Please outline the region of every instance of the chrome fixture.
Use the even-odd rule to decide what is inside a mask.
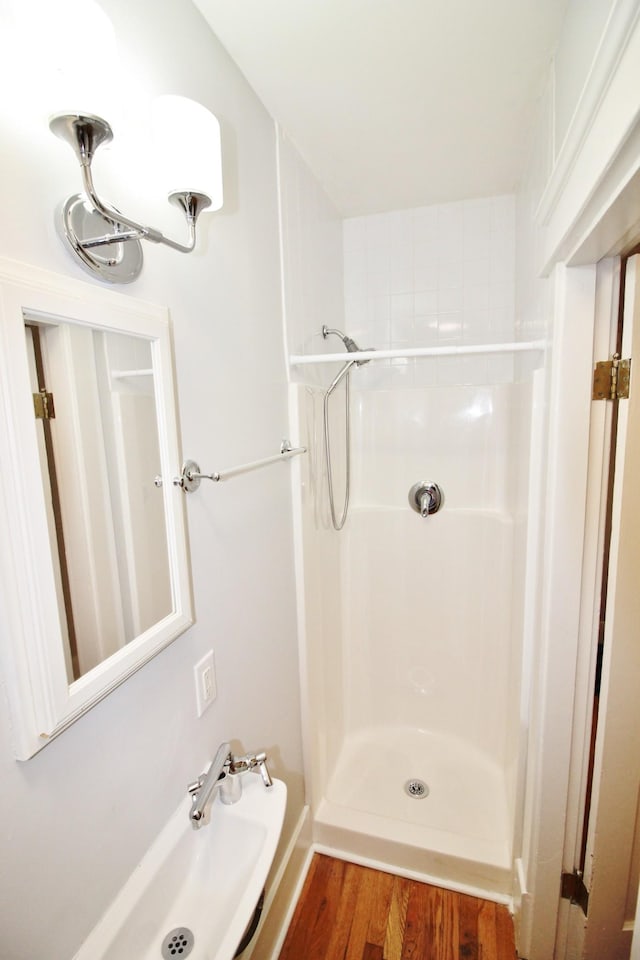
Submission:
[[[407,795],[413,799],[421,799],[427,797],[429,794],[429,787],[423,780],[416,778],[407,781],[404,786],[404,790]]]
[[[226,776],[225,767],[231,756],[231,751],[229,742],[224,742],[220,746],[207,772],[202,774],[197,780],[188,785],[188,791],[193,799],[190,811],[190,819],[195,830],[202,825],[209,804],[213,799],[219,786],[219,781]]]
[[[360,348],[353,339],[339,330],[323,325],[322,330],[322,335],[325,340],[330,335],[338,336],[342,341],[347,351],[351,353],[356,352],[360,352]],[[369,362],[368,360],[356,361],[358,365]]]
[[[335,530],[339,531],[343,528],[347,518],[350,492],[350,407],[349,374],[352,367],[368,363],[369,359],[359,360],[352,359],[346,362],[334,379],[324,395],[323,411],[324,442],[330,509],[332,524]],[[345,451],[346,455],[345,474],[345,496],[340,519],[336,516],[331,459],[328,408],[330,396],[339,384],[345,377]],[[361,350],[352,338],[336,329],[331,329],[323,325],[322,334],[325,339],[330,335],[338,336],[341,340],[349,353],[356,353]]]
[[[189,253],[194,249],[196,241],[196,226],[200,213],[208,207],[218,209],[222,204],[220,156],[205,157],[214,175],[206,178],[212,195],[191,188],[174,191],[168,194],[169,201],[181,209],[185,216],[188,230],[187,243],[181,243],[168,238],[159,230],[125,216],[116,208],[98,196],[93,180],[92,161],[98,148],[112,140],[114,134],[109,124],[100,117],[90,114],[60,114],[52,117],[49,125],[52,132],[71,146],[79,162],[85,194],[72,195],[63,204],[57,215],[57,227],[68,248],[79,258],[84,268],[102,280],[113,283],[127,283],[136,279],[142,268],[143,258],[141,240],[166,245],[180,252]],[[158,98],[171,102],[175,116],[175,101],[191,105],[188,110],[196,109],[197,123],[207,127],[208,144],[215,155],[216,141],[219,154],[219,125],[215,117],[200,105],[179,97]]]
[[[214,482],[218,482],[288,459],[306,452],[307,447],[292,447],[288,439],[284,439],[281,444],[279,453],[269,457],[210,473],[202,473],[197,462],[193,460],[188,460],[184,462],[180,476],[173,479],[173,484],[181,487],[186,492],[194,492],[199,488],[201,479],[208,479]],[[161,478],[157,478],[153,481],[157,485],[161,485]]]
[[[220,782],[220,796],[221,802],[230,805],[240,801],[242,794],[242,786],[241,779],[242,775],[249,771],[258,772],[261,776],[265,788],[271,787],[273,782],[268,769],[266,753],[262,752],[257,754],[240,756],[229,755],[228,759],[225,765],[225,775]]]
[[[207,772],[202,774],[197,780],[187,786],[188,791],[192,798],[192,802],[189,816],[194,829],[198,829],[205,821],[207,810],[219,789],[222,803],[232,804],[240,800],[242,792],[240,776],[249,771],[258,772],[266,788],[272,787],[273,782],[268,769],[266,752],[241,756],[233,756],[229,742],[224,742],[220,746]]]
[[[412,508],[424,518],[438,511],[444,503],[444,495],[442,490],[438,484],[430,481],[422,481],[413,485],[410,490],[408,496],[409,503]]]
[[[186,957],[190,954],[194,947],[195,939],[193,932],[187,927],[178,927],[171,930],[164,939],[161,946],[161,954],[164,960],[173,960],[174,957],[180,957],[180,960],[186,960]]]

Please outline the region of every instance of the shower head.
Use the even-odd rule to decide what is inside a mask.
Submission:
[[[360,348],[352,338],[337,329],[330,328],[326,325],[323,325],[322,330],[322,334],[325,339],[330,335],[336,335],[341,339],[347,351],[351,353],[360,352]],[[369,359],[355,361],[358,366],[369,362]]]

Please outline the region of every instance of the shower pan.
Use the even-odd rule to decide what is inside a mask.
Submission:
[[[337,534],[330,521],[324,449],[324,423],[333,433],[346,432],[336,408],[326,419],[323,390],[309,385],[292,384],[292,412],[311,456],[303,463],[298,511],[300,590],[306,672],[308,789],[316,844],[355,859],[501,901],[510,898],[521,825],[523,764],[521,678],[526,665],[525,620],[529,470],[540,459],[531,414],[542,383],[537,374],[509,382],[403,388],[386,385],[384,372],[371,363],[351,384],[350,474],[351,502],[348,521]],[[436,513],[413,508],[406,495],[420,477],[435,477],[447,500]],[[333,443],[334,469],[346,476],[346,448],[339,442]]]

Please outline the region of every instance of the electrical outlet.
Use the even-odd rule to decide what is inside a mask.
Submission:
[[[213,656],[213,652],[209,651],[194,667],[194,672],[196,692],[196,698],[197,716],[200,717],[216,698],[217,693],[215,673]]]

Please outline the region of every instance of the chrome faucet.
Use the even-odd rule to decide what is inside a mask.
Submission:
[[[202,774],[199,778],[188,786],[188,790],[192,797],[192,803],[189,816],[194,829],[198,829],[205,821],[206,812],[219,789],[222,803],[232,804],[238,801],[242,794],[240,775],[248,771],[258,771],[266,788],[272,787],[273,782],[268,769],[266,753],[248,754],[244,756],[233,756],[229,742],[222,742],[207,772]]]
[[[188,785],[188,790],[192,797],[192,803],[189,816],[195,830],[202,825],[208,806],[213,799],[221,781],[226,776],[225,765],[231,760],[231,750],[229,742],[224,742],[219,747],[215,757],[206,773],[201,775],[196,781]]]

